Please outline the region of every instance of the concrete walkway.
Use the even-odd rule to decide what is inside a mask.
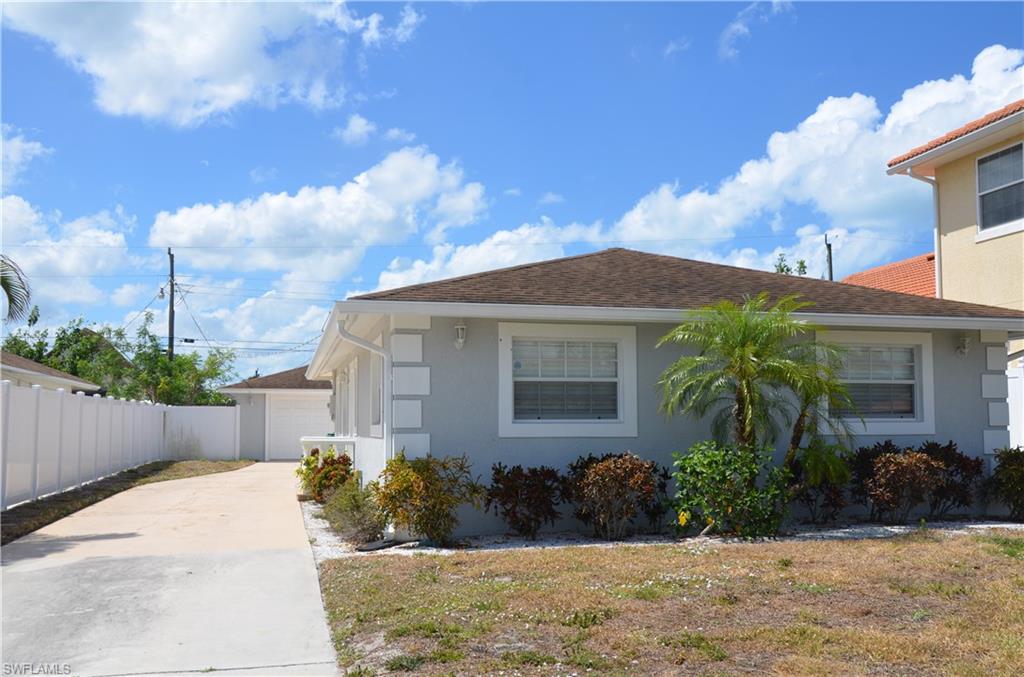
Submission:
[[[231,670],[229,674],[330,675],[338,674],[321,601],[317,574],[298,506],[293,463],[259,463],[238,471],[142,486],[113,496],[2,548],[3,651],[4,675],[11,664],[68,665],[67,671],[29,674],[116,675],[157,674]]]

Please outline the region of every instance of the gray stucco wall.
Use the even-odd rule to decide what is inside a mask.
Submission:
[[[632,438],[498,438],[498,320],[467,319],[468,339],[460,352],[453,345],[455,319],[435,317],[423,340],[423,360],[430,368],[430,395],[423,399],[423,432],[429,433],[432,455],[467,455],[472,462],[474,473],[487,483],[493,463],[552,466],[561,469],[582,454],[630,450],[670,467],[673,451],[684,451],[695,442],[711,437],[708,423],[681,415],[668,420],[659,411],[660,394],[655,386],[661,373],[681,352],[675,347],[654,348],[658,339],[670,329],[670,325],[637,324],[638,437]],[[982,431],[988,424],[987,402],[981,398],[981,375],[985,369],[985,350],[978,342],[978,332],[972,332],[973,348],[963,357],[954,352],[963,331],[933,331],[935,435],[907,435],[857,436],[856,445],[866,445],[889,438],[908,445],[931,439],[955,441],[963,452],[981,456]],[[495,517],[464,510],[460,534],[500,532],[504,525]]]
[[[239,408],[239,421],[240,429],[239,433],[240,457],[246,459],[263,460],[265,449],[265,432],[266,396],[262,394],[248,394],[244,395],[235,395],[234,398]]]

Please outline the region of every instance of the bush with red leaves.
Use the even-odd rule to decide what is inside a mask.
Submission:
[[[535,539],[540,528],[546,523],[553,525],[560,515],[557,505],[560,501],[563,479],[556,469],[546,466],[523,468],[520,464],[509,468],[498,462],[492,468],[492,481],[486,495],[486,509],[501,517],[515,534]]]
[[[873,475],[866,485],[870,499],[884,521],[896,523],[905,523],[913,509],[927,499],[932,491],[942,483],[945,469],[942,463],[923,453],[911,451],[904,453],[885,454],[875,459]]]

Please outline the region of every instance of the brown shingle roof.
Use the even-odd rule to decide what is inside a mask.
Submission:
[[[853,274],[843,279],[844,283],[928,297],[935,297],[935,253],[925,254],[890,263]]]
[[[92,383],[84,379],[50,367],[18,355],[4,351],[0,351],[0,367],[8,367],[36,373],[45,376],[56,378],[66,379],[86,385],[90,390],[100,390],[100,386]]]
[[[805,312],[940,317],[987,317],[1024,319],[1024,312],[995,307],[922,297],[802,277],[785,275],[617,248],[588,254],[529,264],[357,296],[352,300],[366,300],[584,306],[629,308],[692,309],[727,299],[737,302],[763,291],[775,298],[794,293],[816,304]]]
[[[221,389],[293,389],[328,390],[332,387],[330,381],[313,381],[305,378],[306,366],[296,368],[253,378],[247,378],[237,383],[225,386]]]
[[[916,157],[996,122],[1024,110],[1024,99],[1020,99],[998,110],[981,117],[913,149],[888,161],[887,166],[891,167]]]

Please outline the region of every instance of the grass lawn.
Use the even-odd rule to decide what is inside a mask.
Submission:
[[[143,465],[85,485],[81,488],[60,493],[35,501],[16,506],[0,514],[0,543],[5,544],[43,527],[55,521],[122,491],[145,484],[235,470],[253,464],[251,460],[228,461],[184,460],[180,461],[159,461]]]
[[[691,540],[669,545],[529,549],[414,556],[379,555],[326,561],[321,568],[321,584],[340,663],[359,675],[404,670],[438,674],[561,674],[586,672],[662,674],[703,673],[1020,675],[1024,670],[1024,535],[1008,532],[954,537],[925,531],[895,538],[875,540],[743,543],[727,544]]]

